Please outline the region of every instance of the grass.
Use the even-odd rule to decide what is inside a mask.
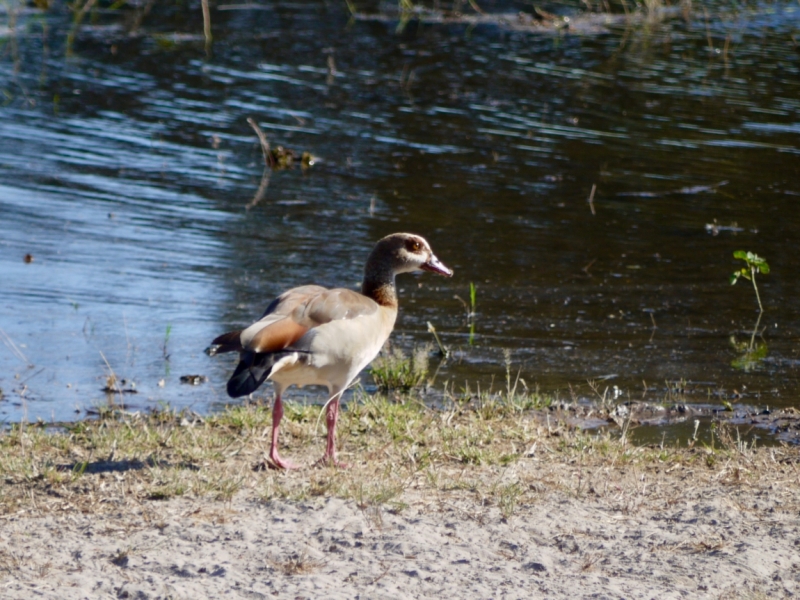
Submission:
[[[505,392],[452,394],[443,409],[432,409],[412,395],[400,404],[381,394],[362,397],[340,415],[339,441],[344,459],[353,465],[350,469],[310,468],[290,473],[266,470],[264,458],[269,446],[270,409],[257,405],[237,406],[207,417],[167,410],[146,414],[109,410],[96,420],[86,420],[56,428],[22,423],[0,433],[0,514],[64,511],[105,512],[143,502],[156,502],[176,497],[207,498],[228,503],[238,493],[264,503],[276,499],[302,501],[321,496],[332,496],[354,501],[370,518],[379,522],[381,511],[402,511],[407,505],[409,492],[449,500],[471,498],[479,507],[496,506],[502,518],[511,519],[520,507],[531,505],[541,493],[552,492],[575,497],[602,496],[628,510],[652,499],[652,489],[660,485],[678,498],[684,486],[700,480],[726,486],[763,486],[779,481],[800,488],[797,472],[800,453],[796,447],[753,448],[740,440],[734,430],[721,423],[715,428],[712,443],[701,447],[635,446],[616,433],[588,433],[571,426],[556,402],[521,390],[510,373]],[[287,404],[281,438],[285,454],[308,465],[314,462],[324,447],[324,432],[315,425],[319,408]],[[646,475],[649,487],[646,495],[642,489]]]
[[[388,350],[384,350],[373,362],[370,368],[370,372],[378,389],[384,392],[392,390],[407,392],[423,385],[428,374],[429,356],[432,350],[432,345],[424,345],[415,348],[408,357],[401,348],[394,346]]]

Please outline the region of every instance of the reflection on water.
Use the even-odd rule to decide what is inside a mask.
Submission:
[[[800,65],[796,49],[800,9],[780,2],[626,27],[617,23],[609,34],[543,35],[491,25],[409,23],[399,35],[392,20],[350,21],[345,4],[277,2],[212,10],[214,42],[209,54],[199,33],[203,28],[199,7],[156,6],[136,24],[135,11],[100,11],[79,30],[67,58],[68,16],[63,8],[18,12],[13,30],[0,28],[0,87],[4,95],[0,132],[0,419],[70,419],[107,398],[101,390],[110,371],[136,385],[125,401],[141,409],[164,403],[205,411],[228,401],[223,390],[230,364],[210,360],[201,352],[216,334],[251,321],[277,292],[304,283],[356,286],[373,240],[396,230],[425,234],[456,276],[449,281],[402,278],[397,343],[408,346],[431,340],[425,322],[430,321],[454,352],[438,374],[437,385],[488,384],[504,376],[503,350],[507,348],[529,386],[590,398],[589,380],[616,385],[626,399],[662,400],[671,382],[683,381],[688,400],[715,403],[733,397],[748,404],[797,405],[798,267],[800,172]],[[773,271],[758,281],[766,311],[756,339],[764,354],[746,368],[735,367],[741,351],[729,341],[749,338],[758,310],[750,290],[728,285],[735,250],[749,250],[767,258]],[[321,157],[313,169],[273,172],[264,200],[246,211],[261,181],[263,160],[247,118],[256,120],[273,142]],[[179,383],[186,374],[205,374],[211,381],[196,387]],[[471,283],[475,290],[475,316],[455,296],[468,301]]]

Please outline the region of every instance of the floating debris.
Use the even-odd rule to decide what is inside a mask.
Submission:
[[[120,380],[119,384],[115,375],[112,374],[106,377],[106,384],[102,391],[108,394],[118,393],[121,394],[137,394],[138,390],[135,389],[136,385],[135,382],[124,379]]]
[[[268,157],[268,165],[275,170],[280,170],[292,167],[298,159],[298,154],[295,150],[281,146],[277,146],[269,150]],[[299,162],[303,168],[307,168],[315,164],[316,158],[306,151],[299,154]]]
[[[721,232],[730,232],[734,233],[743,232],[744,228],[738,226],[737,222],[734,222],[727,226],[718,224],[717,220],[714,218],[714,222],[705,225],[705,230],[713,236],[717,236]]]
[[[263,172],[260,184],[253,198],[246,206],[246,210],[249,210],[259,203],[264,196],[269,185],[271,170],[284,170],[292,167],[298,160],[298,152],[279,146],[272,148],[266,136],[254,119],[248,117],[247,121],[258,136],[264,160],[266,166]],[[320,159],[305,151],[299,154],[299,161],[303,171],[314,165]]]
[[[726,186],[729,182],[725,180],[712,185],[704,185],[688,186],[673,190],[658,191],[620,192],[616,196],[627,197],[635,197],[656,198],[671,195],[693,195],[701,193],[715,193],[719,187]]]
[[[267,137],[258,125],[252,118],[248,118],[247,121],[258,136],[266,166],[274,170],[282,170],[292,167],[298,160],[304,170],[313,165],[319,160],[309,152],[305,151],[300,153],[292,149],[279,146],[271,147]]]
[[[184,375],[179,378],[181,383],[191,385],[199,385],[208,381],[208,377],[203,375]]]

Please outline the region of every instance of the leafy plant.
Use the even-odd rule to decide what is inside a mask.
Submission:
[[[730,282],[732,286],[742,277],[752,282],[761,314],[764,312],[756,282],[756,273],[768,274],[771,271],[765,259],[751,252],[739,250],[734,252],[734,258],[745,261],[745,266],[731,274]]]
[[[760,362],[766,358],[768,350],[765,343],[756,344],[755,339],[760,323],[764,311],[756,281],[756,273],[768,274],[770,270],[769,266],[765,259],[751,252],[739,250],[734,253],[734,258],[745,261],[745,266],[732,273],[730,280],[732,286],[741,277],[751,281],[755,292],[760,311],[748,343],[738,343],[735,338],[731,336],[731,343],[741,354],[732,363],[733,367],[747,372],[757,368]]]

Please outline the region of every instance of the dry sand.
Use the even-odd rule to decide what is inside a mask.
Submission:
[[[130,499],[124,509],[89,513],[65,510],[29,517],[24,510],[0,518],[0,597],[7,599],[52,598],[389,598],[795,598],[800,592],[800,517],[794,484],[785,491],[778,479],[762,488],[675,476],[673,484],[686,488],[676,496],[650,492],[650,475],[636,473],[640,495],[615,498],[614,488],[599,493],[604,474],[597,472],[583,494],[569,494],[544,486],[534,500],[518,505],[510,518],[504,519],[497,505],[490,506],[469,495],[410,488],[404,491],[400,511],[385,506],[360,510],[355,501],[329,497],[293,502],[282,500],[260,501],[244,489],[228,503],[179,497],[164,501]],[[502,477],[535,482],[538,460],[523,460],[502,472]],[[264,477],[308,478],[309,470],[283,475],[263,473]]]

